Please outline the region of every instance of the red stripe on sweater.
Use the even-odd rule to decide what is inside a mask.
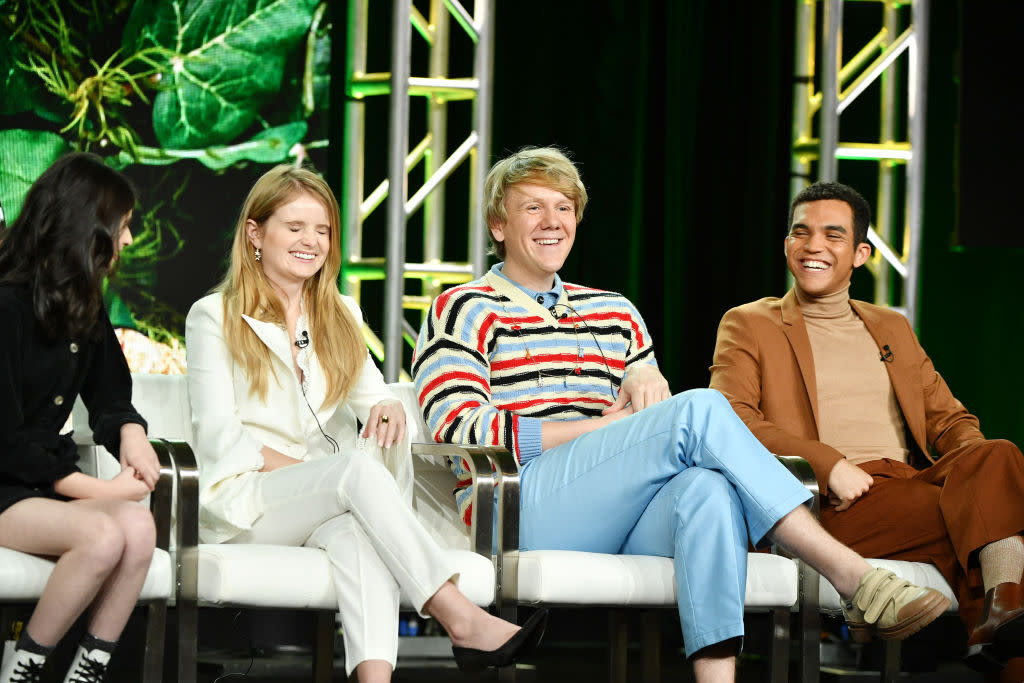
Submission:
[[[579,360],[580,365],[593,364],[603,367],[606,360],[609,368],[618,369],[623,369],[625,365],[624,361],[612,358],[606,359],[599,354],[584,354],[581,361],[576,353],[560,353],[558,354],[535,354],[530,358],[522,357],[501,361],[492,362],[491,367],[492,372],[525,367],[530,367],[535,364],[541,364],[547,362],[557,362],[575,364]]]
[[[536,316],[519,317],[509,316],[499,316],[491,311],[484,319],[477,334],[477,346],[478,352],[482,354],[485,352],[487,335],[491,327],[497,322],[508,325],[534,324],[543,322],[543,318]]]
[[[477,383],[489,394],[490,392],[490,387],[487,379],[479,375],[468,372],[453,371],[441,374],[424,386],[418,397],[421,405],[425,405],[428,395],[440,384],[454,380],[461,379]]]
[[[534,399],[530,400],[500,404],[494,406],[500,410],[519,411],[529,408],[541,405],[567,405],[577,403],[582,403],[597,404],[607,406],[612,405],[612,401],[605,399],[583,397],[569,398],[557,398]]]
[[[538,316],[496,316],[497,320],[505,324],[522,324],[527,323],[531,324],[536,323],[544,323],[545,318]]]
[[[638,349],[643,349],[645,345],[643,335],[636,321],[633,316],[627,313],[615,312],[594,312],[582,316],[585,321],[618,320],[629,323],[633,331],[633,333],[637,341]]]
[[[485,350],[485,342],[489,329],[494,323],[498,316],[492,312],[487,315],[482,323],[477,335],[478,341],[478,352],[483,354]]]
[[[609,291],[590,287],[567,283],[564,283],[563,285],[565,289],[574,291],[583,292],[605,293],[609,293]]]
[[[433,436],[436,442],[444,443],[441,433],[445,426],[451,422],[457,417],[459,413],[466,409],[474,409],[481,406],[480,401],[466,401],[446,413],[444,419],[435,432]]]
[[[463,285],[454,287],[445,291],[437,297],[434,308],[435,317],[439,320],[441,311],[444,310],[451,296],[458,293],[468,291],[489,292],[494,290],[490,286],[484,285],[473,286],[467,285]]]

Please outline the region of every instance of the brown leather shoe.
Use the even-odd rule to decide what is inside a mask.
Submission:
[[[974,628],[969,637],[967,653],[964,659],[968,666],[980,671],[996,671],[1002,668],[1007,659],[1024,655],[1024,591],[1020,583],[1006,582],[998,585],[987,592],[978,625]]]

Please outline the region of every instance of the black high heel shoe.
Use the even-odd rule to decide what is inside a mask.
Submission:
[[[500,667],[512,664],[517,658],[530,655],[537,648],[544,634],[549,610],[542,608],[537,610],[517,632],[499,648],[489,651],[453,646],[452,650],[457,665],[460,670],[467,673],[477,673],[491,666]]]

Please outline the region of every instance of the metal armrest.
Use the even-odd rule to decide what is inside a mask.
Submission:
[[[816,476],[810,464],[803,457],[796,456],[776,455],[777,458],[813,495],[811,507],[811,511],[815,518],[818,518],[820,510],[819,505],[819,488]]]
[[[160,466],[158,480],[154,489],[150,496],[150,509],[154,519],[156,530],[156,547],[170,552],[170,541],[172,525],[172,506],[175,482],[175,464],[174,457],[162,440],[151,438],[150,442],[157,456]]]
[[[170,553],[171,548],[171,535],[174,528],[173,503],[176,476],[174,456],[159,439],[149,439],[156,454],[160,466],[157,482],[150,496],[150,509],[155,523],[156,535],[156,547]],[[150,603],[147,609],[148,615],[146,623],[142,681],[162,680],[166,630],[167,600],[158,600]]]
[[[518,464],[513,455],[504,447],[482,446],[466,446],[433,443],[412,445],[412,453],[418,455],[464,457],[469,465],[474,484],[473,495],[472,537],[475,551],[490,558],[492,548],[496,548],[496,606],[500,613],[505,602],[514,608],[517,600],[518,584],[519,494],[519,473]],[[496,544],[492,539],[495,509],[495,480],[497,480],[497,500],[496,511],[498,516]]]
[[[198,468],[193,451],[186,442],[161,440],[162,444],[171,454],[175,463],[177,478],[177,495],[175,507],[177,552],[177,572],[178,578],[176,596],[178,600],[193,601],[197,600],[197,587],[198,559],[196,553],[198,545]]]
[[[442,459],[446,457],[463,458],[469,467],[473,484],[471,499],[472,508],[470,536],[471,550],[490,559],[492,555],[494,519],[494,500],[495,478],[487,452],[492,449],[485,447],[438,443],[413,443],[411,447],[413,455]]]
[[[505,606],[503,602],[507,601],[509,610],[514,610],[518,599],[519,524],[520,500],[520,475],[518,463],[513,455],[505,448],[489,448],[488,453],[495,470],[499,474],[497,512],[498,516],[497,563],[497,606],[500,612]]]
[[[180,683],[193,683],[196,679],[196,666],[198,651],[198,517],[199,510],[198,491],[198,468],[193,451],[186,442],[161,440],[162,445],[172,456],[176,471],[176,501],[174,507],[176,522],[175,532],[177,545],[176,562],[176,602],[178,614],[178,654],[177,669]]]

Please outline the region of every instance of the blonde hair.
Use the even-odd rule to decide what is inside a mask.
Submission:
[[[238,219],[227,273],[217,289],[223,296],[224,315],[223,332],[228,349],[250,382],[250,393],[266,401],[268,389],[268,367],[280,387],[280,381],[273,367],[270,351],[243,318],[243,314],[264,321],[285,325],[285,310],[261,266],[255,261],[246,230],[247,221],[251,220],[261,227],[277,209],[302,194],[308,194],[319,200],[327,210],[330,225],[329,248],[323,267],[304,284],[303,300],[312,343],[325,376],[327,390],[324,405],[343,400],[355,382],[365,361],[365,346],[358,323],[342,299],[337,284],[341,261],[339,205],[326,182],[310,170],[280,164],[264,174],[249,192]]]
[[[507,221],[507,214],[503,201],[508,189],[519,183],[535,183],[560,192],[573,202],[577,222],[581,221],[589,197],[576,167],[562,151],[553,147],[536,148],[527,147],[497,162],[488,173],[484,187],[484,213],[492,252],[501,259],[505,259],[505,244],[494,239],[490,228],[496,224]]]

